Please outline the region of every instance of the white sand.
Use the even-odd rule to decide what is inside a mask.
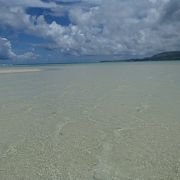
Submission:
[[[36,68],[30,69],[26,69],[22,68],[24,69],[0,69],[0,74],[4,74],[15,73],[21,73],[34,72],[38,72],[43,70]]]

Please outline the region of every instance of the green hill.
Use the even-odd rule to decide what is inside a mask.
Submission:
[[[147,57],[138,59],[134,59],[118,60],[102,61],[99,62],[132,62],[147,61],[179,61],[180,59],[180,51],[170,51],[168,52],[164,52],[154,55],[150,57]]]

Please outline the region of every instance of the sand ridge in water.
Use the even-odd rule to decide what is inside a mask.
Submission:
[[[43,70],[41,69],[36,68],[28,69],[29,68],[25,69],[23,68],[17,69],[1,69],[0,67],[0,74],[5,74],[18,73],[22,73],[35,72],[39,72]]]

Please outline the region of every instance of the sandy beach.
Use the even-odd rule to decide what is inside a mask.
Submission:
[[[0,74],[4,74],[15,73],[23,73],[34,72],[38,72],[43,70],[36,68],[30,68],[32,69],[27,68],[13,69],[15,68],[11,69],[10,68],[8,69],[0,69]]]

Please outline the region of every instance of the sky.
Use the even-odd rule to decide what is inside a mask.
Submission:
[[[180,50],[180,0],[0,0],[0,63],[61,63],[84,62],[93,62],[97,60],[127,59],[143,57],[166,51],[173,51]]]

